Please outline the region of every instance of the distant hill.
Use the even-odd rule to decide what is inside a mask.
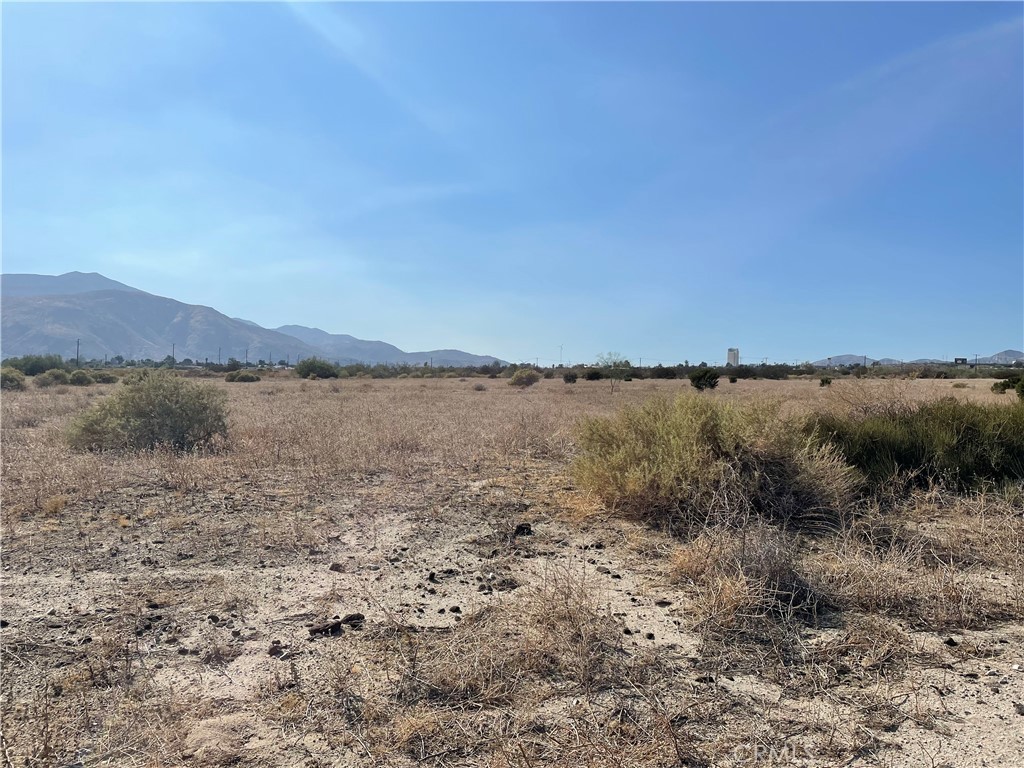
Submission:
[[[820,359],[811,364],[817,367],[858,365],[865,363],[870,366],[876,360],[872,358],[861,355],[838,355],[830,358]],[[1016,350],[1006,350],[989,356],[976,358],[979,365],[1010,365],[1019,360],[1024,360],[1024,352]],[[891,358],[883,358],[876,361],[883,366],[906,364],[923,365],[937,365],[950,364],[952,360],[947,361],[931,358],[921,358],[903,361]],[[975,360],[973,356],[967,356],[969,363],[973,364]]]
[[[329,359],[339,358],[371,363],[379,363],[419,365],[431,362],[436,366],[478,366],[490,364],[498,359],[492,356],[482,356],[451,349],[435,350],[420,352],[405,352],[390,344],[380,341],[361,340],[349,335],[339,334],[331,334],[320,329],[294,325],[285,325],[275,330],[290,335],[325,351]]]
[[[23,274],[2,275],[0,282],[2,289],[2,328],[0,332],[0,358],[41,353],[56,353],[68,358],[75,356],[76,340],[81,342],[80,354],[84,359],[110,357],[162,360],[173,352],[176,359],[226,361],[231,357],[252,362],[315,356],[342,363],[422,363],[432,360],[435,366],[484,365],[497,358],[450,350],[407,353],[385,342],[365,340],[292,324],[272,331],[245,319],[229,317],[209,307],[188,304],[144,292],[95,273],[73,272],[58,276]]]
[[[69,272],[61,275],[45,275],[12,273],[0,276],[0,293],[4,299],[25,296],[69,295],[106,290],[117,290],[131,292],[142,292],[134,288],[96,273]]]
[[[875,359],[861,355],[844,354],[834,356],[813,362],[812,365],[817,367],[842,366],[858,365],[862,364],[871,365]]]
[[[292,337],[233,320],[209,307],[187,304],[139,291],[108,290],[57,296],[4,297],[2,312],[2,353],[4,357],[46,352],[71,357],[75,355],[77,338],[81,340],[81,354],[85,359],[119,356],[127,358],[161,360],[174,351],[175,359],[213,360],[245,359],[247,349],[249,360],[306,356],[317,355],[319,351]]]

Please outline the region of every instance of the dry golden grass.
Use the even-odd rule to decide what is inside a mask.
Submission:
[[[694,531],[684,540],[613,515],[569,480],[578,420],[690,389],[688,381],[578,382],[546,380],[524,390],[486,379],[300,381],[277,376],[250,385],[229,385],[229,440],[203,453],[88,454],[69,451],[63,434],[74,416],[119,385],[4,392],[2,402],[2,733],[0,765],[458,765],[507,766],[752,765],[755,750],[796,750],[807,765],[834,766],[857,756],[895,765],[916,765],[915,733],[937,734],[953,750],[955,721],[928,692],[948,673],[1008,667],[1024,613],[1024,534],[1021,492],[962,496],[935,490],[879,507],[854,508],[839,532],[797,535],[764,520]],[[985,402],[1008,402],[980,379],[954,391],[948,381],[839,380],[826,389],[815,380],[726,384],[702,396],[741,403],[767,396],[781,400],[783,415],[950,395]],[[355,612],[365,614],[364,626],[339,625],[339,634],[310,632]],[[1006,684],[996,703],[1017,694]],[[902,741],[907,757],[885,745]]]

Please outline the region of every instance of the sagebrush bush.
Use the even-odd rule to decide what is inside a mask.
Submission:
[[[110,384],[117,383],[119,377],[108,371],[99,370],[91,372],[91,376],[95,382],[101,384]]]
[[[521,368],[514,373],[509,381],[509,385],[523,388],[531,386],[541,380],[541,374],[534,370],[529,368]]]
[[[257,374],[244,370],[238,370],[227,373],[224,380],[228,382],[247,383],[252,383],[261,381],[261,377]]]
[[[831,386],[832,382],[831,377],[826,376],[822,376],[819,381],[819,386],[823,388]]]
[[[860,479],[831,445],[817,443],[780,416],[780,404],[771,400],[740,406],[685,393],[673,401],[658,397],[640,406],[628,407],[614,417],[596,417],[583,420],[579,429],[580,453],[573,467],[578,484],[596,494],[608,507],[628,516],[673,526],[739,520],[755,514],[786,523],[833,525],[853,497]]]
[[[0,389],[7,391],[21,391],[26,388],[25,381],[25,376],[20,370],[10,367],[3,367],[0,371]]]
[[[1008,406],[963,402],[951,396],[915,406],[862,412],[818,414],[807,423],[819,440],[833,443],[848,461],[864,473],[872,488],[880,490],[896,477],[902,477],[918,487],[941,482],[960,489],[974,488],[985,484],[1024,479],[1024,408],[1017,404]]]
[[[51,369],[40,374],[36,375],[33,379],[35,385],[42,388],[60,385],[66,385],[70,383],[70,376],[64,369]]]
[[[299,377],[309,379],[313,378],[317,379],[338,378],[340,371],[338,367],[328,361],[313,357],[302,359],[295,367],[295,372]]]
[[[89,386],[93,384],[94,380],[87,371],[80,369],[72,371],[69,377],[69,383],[74,386]]]
[[[78,450],[145,450],[162,446],[183,452],[209,445],[219,436],[226,436],[226,395],[214,387],[182,379],[169,372],[159,371],[139,378],[102,400],[73,421],[68,433],[69,444]]]
[[[578,379],[578,375],[574,372],[568,372],[563,374],[562,378],[564,383],[569,384],[575,384]]]

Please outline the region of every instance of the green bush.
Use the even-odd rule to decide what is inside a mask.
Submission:
[[[49,355],[27,355],[20,357],[9,358],[3,361],[4,367],[15,368],[27,376],[36,376],[52,369],[64,369],[65,365],[61,355],[51,354]]]
[[[1009,407],[966,402],[949,397],[912,407],[846,415],[831,413],[820,414],[810,420],[808,427],[819,440],[831,442],[842,452],[848,462],[863,472],[872,488],[878,490],[898,476],[906,477],[913,485],[922,486],[938,481],[960,489],[974,488],[984,484],[1024,479],[1024,408],[1014,404]]]
[[[521,368],[513,374],[509,381],[509,385],[523,388],[531,386],[541,380],[541,374],[534,370],[529,368]]]
[[[692,386],[700,391],[717,387],[719,380],[719,375],[717,371],[711,368],[698,368],[690,372],[689,377]]]
[[[110,384],[117,383],[119,377],[108,371],[99,370],[91,372],[91,376],[95,382],[101,384]]]
[[[295,371],[299,377],[308,379],[313,378],[319,379],[338,378],[339,374],[339,368],[330,362],[314,357],[302,359],[295,367]]]
[[[25,375],[20,370],[10,367],[3,367],[0,371],[0,389],[7,391],[22,391],[26,389],[25,380]]]
[[[226,374],[225,381],[229,382],[248,383],[258,382],[262,379],[259,375],[245,370],[236,370]]]
[[[1001,380],[1003,381],[998,381],[992,384],[991,391],[998,394],[1003,394],[1010,389],[1014,388],[1015,384],[1013,381],[1007,380]]]
[[[614,417],[592,417],[582,421],[579,430],[580,453],[572,468],[579,486],[596,494],[608,507],[624,515],[674,527],[713,522],[739,522],[754,514],[781,521],[810,525],[834,525],[841,512],[852,499],[861,479],[830,444],[817,444],[780,416],[780,403],[766,401],[742,406],[685,393],[673,401],[658,397],[640,406],[627,407]]]
[[[77,369],[70,374],[69,379],[69,383],[74,386],[89,386],[93,384],[94,380],[87,371],[81,369]]]
[[[596,369],[590,369],[585,372],[584,377],[586,381],[595,381],[600,380],[604,377],[601,371]]]
[[[819,385],[821,387],[827,387],[831,386],[832,382],[831,378],[827,376],[823,376],[820,378]]]
[[[1024,401],[1024,379],[1020,379],[1017,383],[1015,387],[1015,391],[1021,401]]]
[[[142,450],[165,446],[181,452],[207,446],[218,436],[226,436],[226,394],[214,387],[180,378],[162,370],[137,379],[101,401],[77,418],[69,428],[68,439],[72,447],[81,450]]]
[[[564,383],[569,384],[575,384],[578,379],[578,375],[574,372],[565,372],[562,377]]]
[[[734,375],[730,375],[728,379],[729,383],[734,384],[738,382],[738,377]]]
[[[35,376],[33,380],[35,385],[42,388],[60,385],[66,385],[70,383],[70,376],[64,369],[51,369]]]

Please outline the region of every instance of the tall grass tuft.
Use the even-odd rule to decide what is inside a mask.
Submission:
[[[911,407],[862,413],[824,413],[816,415],[807,423],[821,442],[834,444],[848,461],[864,473],[872,489],[881,490],[896,477],[909,477],[912,485],[923,486],[938,482],[960,489],[976,488],[982,485],[1024,479],[1024,407],[980,404],[948,397]]]
[[[803,526],[837,526],[844,508],[852,501],[860,479],[831,445],[810,439],[799,427],[782,418],[779,403],[767,400],[741,406],[688,393],[673,400],[657,397],[640,406],[628,407],[615,416],[584,419],[579,430],[580,453],[573,467],[577,481],[618,513],[675,528],[712,523],[742,522],[752,515]]]

